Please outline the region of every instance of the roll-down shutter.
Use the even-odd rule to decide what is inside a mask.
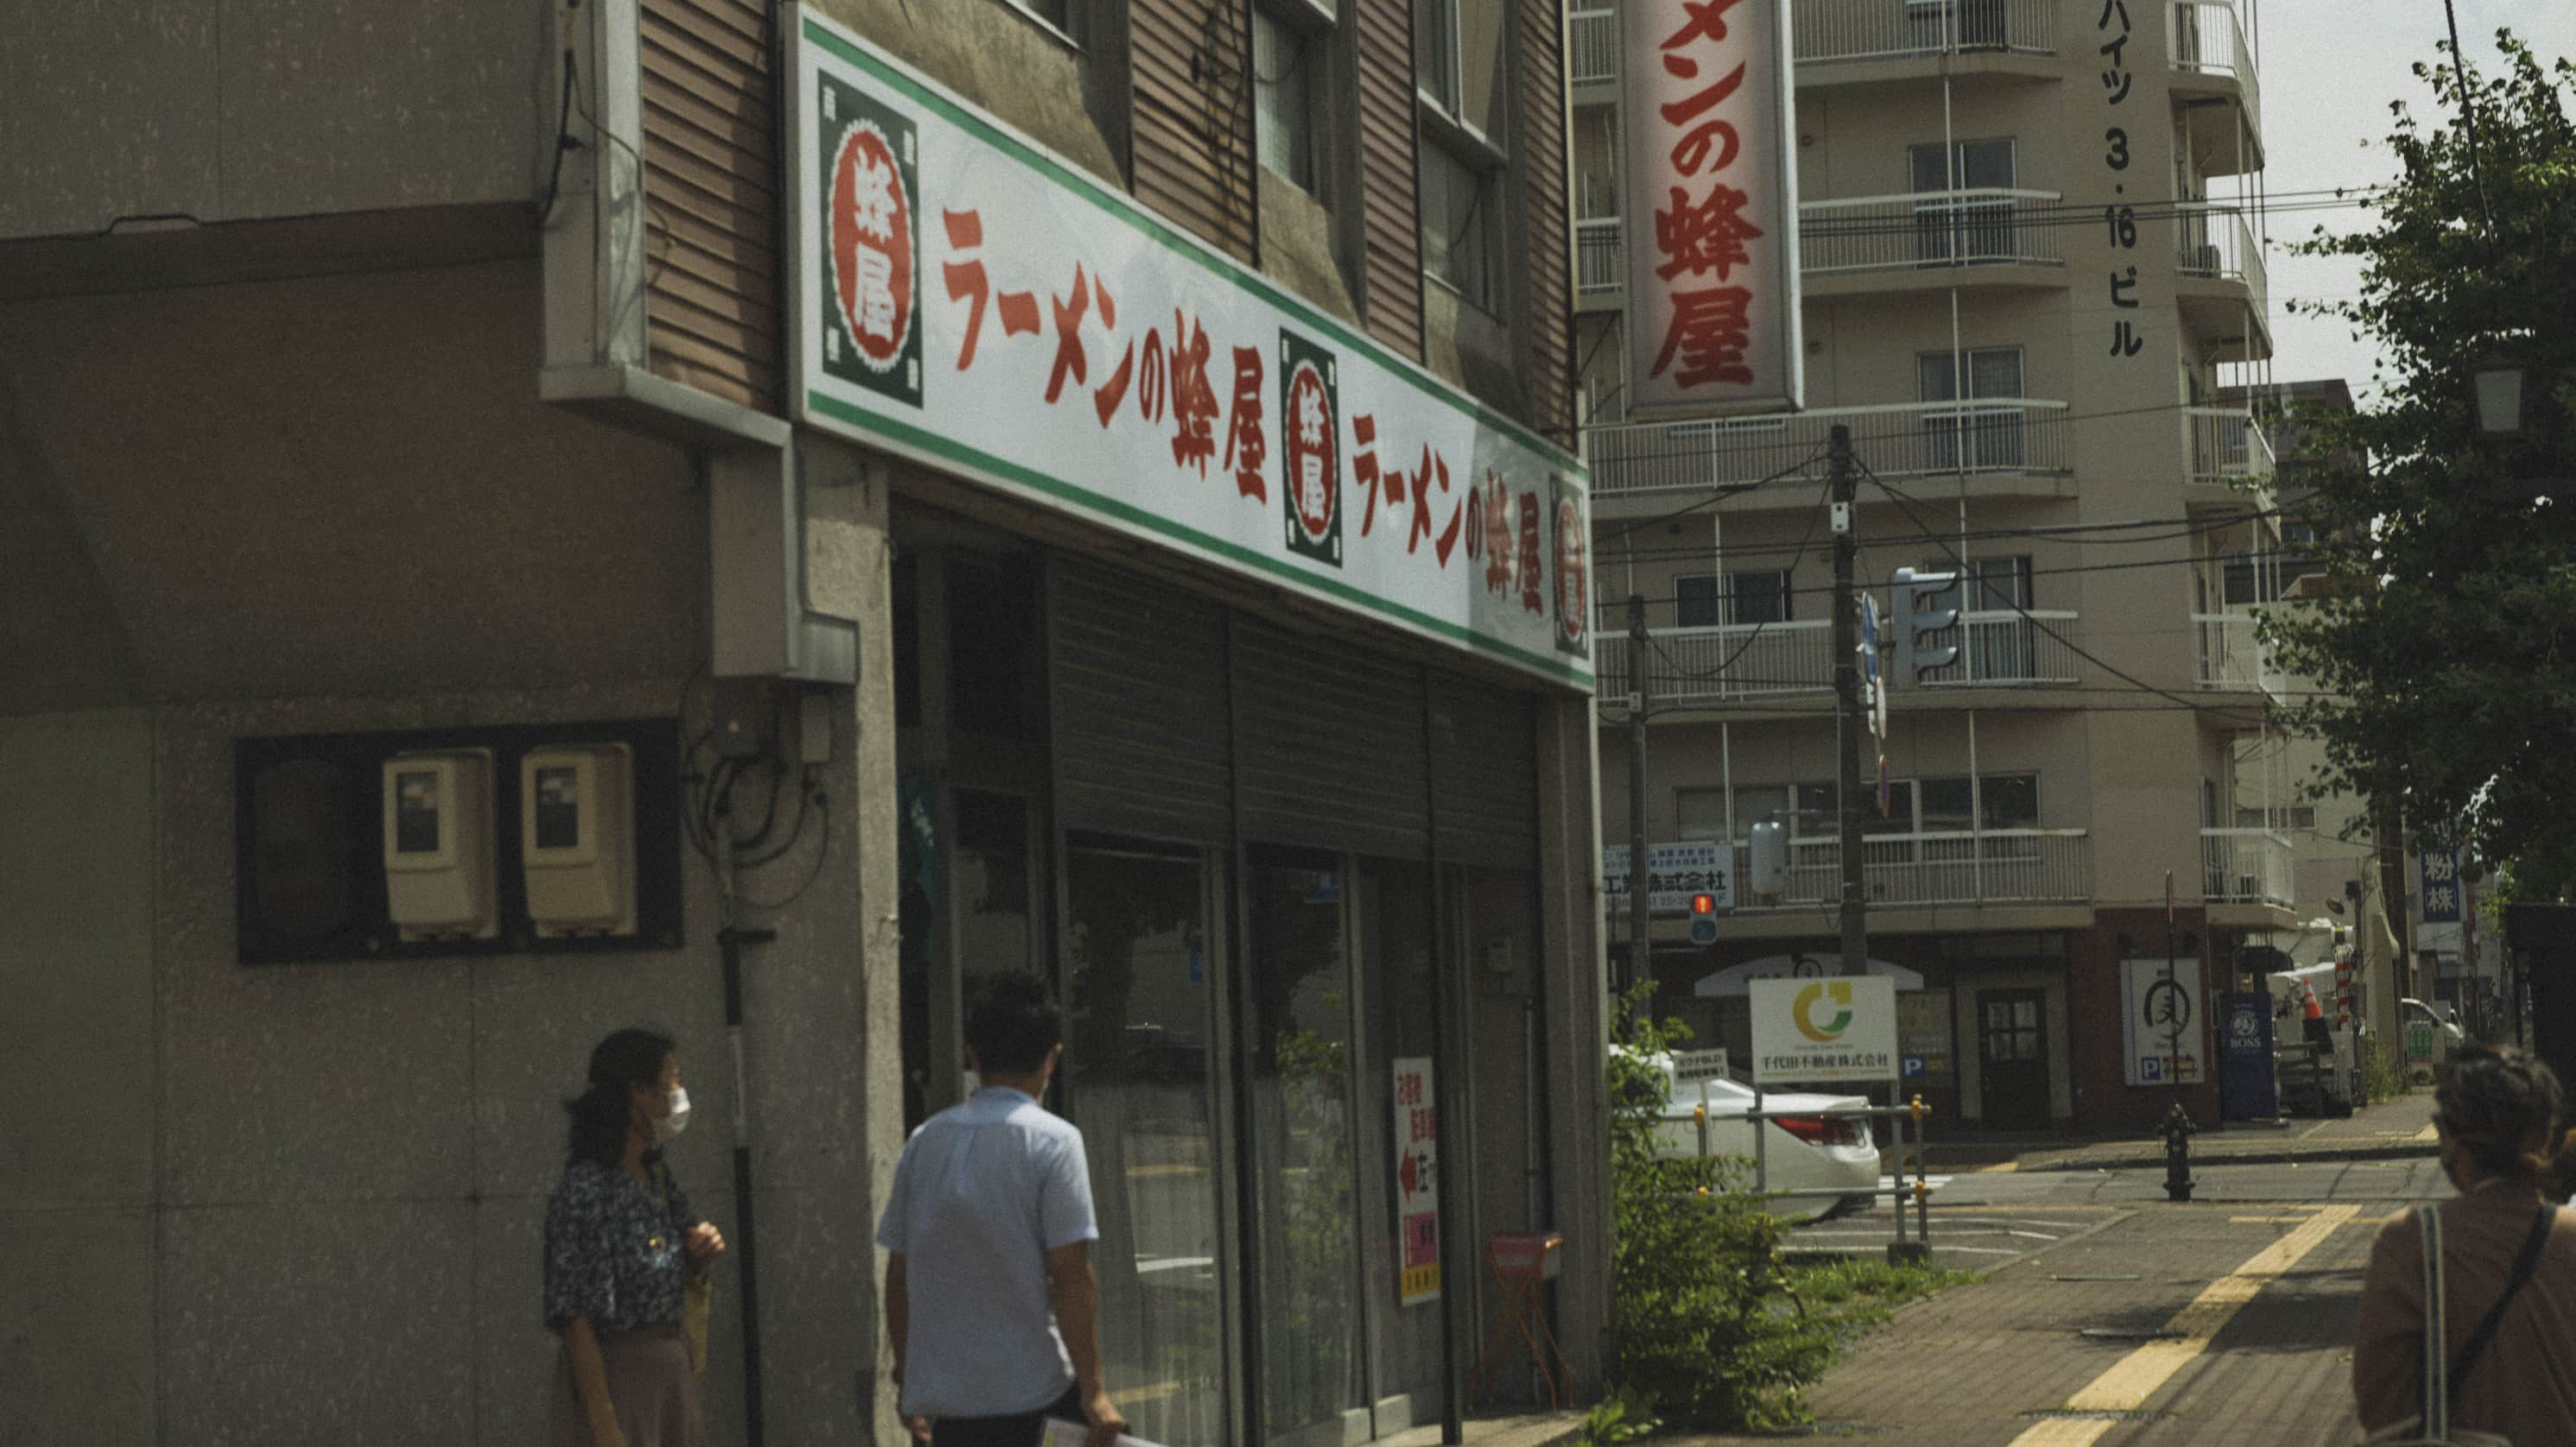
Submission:
[[[1438,856],[1445,862],[1536,869],[1538,822],[1536,721],[1531,698],[1434,672],[1430,684],[1431,780]]]
[[[1245,839],[1350,851],[1399,858],[1425,858],[1429,843],[1429,771],[1424,725],[1425,684],[1420,669],[1367,654],[1347,643],[1296,634],[1237,617],[1233,638],[1238,781]]]
[[[1050,669],[1058,804],[1065,827],[1216,845],[1230,843],[1229,728],[1225,667],[1225,620],[1221,608],[1187,594],[1099,566],[1058,558],[1050,565]]]

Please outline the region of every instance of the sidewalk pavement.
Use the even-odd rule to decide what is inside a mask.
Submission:
[[[2404,1158],[2432,1155],[2435,1148],[2432,1090],[2420,1088],[2377,1105],[2359,1108],[2349,1118],[2316,1120],[2300,1118],[2266,1122],[2202,1123],[2189,1144],[2195,1164],[2258,1164]],[[2163,1168],[2165,1147],[2162,1137],[2113,1139],[1965,1130],[1945,1135],[1936,1122],[1929,1143],[1928,1169],[1934,1173],[1979,1169],[2053,1171]]]
[[[1817,1436],[1960,1447],[2207,1447],[2341,1447],[2361,1439],[2351,1402],[2349,1353],[2362,1269],[2389,1204],[2255,1208],[2149,1205],[2121,1212],[2095,1229],[1998,1268],[1989,1279],[1904,1307],[1811,1390]],[[1674,1447],[1744,1447],[1778,1438],[1693,1435]]]

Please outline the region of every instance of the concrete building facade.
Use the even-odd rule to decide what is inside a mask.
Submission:
[[[1626,837],[1627,698],[1645,695],[1648,838],[1744,842],[1752,822],[1776,815],[1790,830],[1790,889],[1774,902],[1739,896],[1713,947],[1689,947],[1678,919],[1657,922],[1654,971],[1666,1005],[1739,1051],[1746,1047],[1740,991],[1708,977],[1752,960],[1783,972],[1835,971],[1840,884],[1831,574],[1822,452],[1830,426],[1848,426],[1858,461],[1859,579],[1887,617],[1897,568],[1960,574],[1952,663],[1916,677],[1890,646],[1890,730],[1882,747],[1887,799],[1863,805],[1871,961],[1905,986],[1907,1081],[1951,1118],[1987,1126],[2151,1122],[2176,1093],[2204,1120],[2216,1112],[2206,1021],[2244,946],[2291,922],[2290,844],[2250,792],[2283,782],[2239,762],[2265,750],[2263,706],[2283,685],[2256,648],[2250,597],[2229,597],[2228,559],[2274,552],[2265,433],[2221,388],[2261,379],[2270,353],[2260,221],[2262,122],[2251,10],[2187,0],[1882,5],[1792,0],[1806,410],[1692,423],[1630,422],[1622,411],[1626,256],[1656,237],[1657,218],[1618,213],[1622,86],[1616,5],[1583,5],[1573,15],[1574,178],[1586,449],[1594,477],[1607,842]],[[2156,996],[2171,959],[2193,1018],[2179,1027]],[[1637,683],[1623,605],[1643,598],[1648,633]]]
[[[872,1227],[908,1127],[966,1090],[956,1030],[976,975],[1025,964],[1053,977],[1072,1011],[1061,1106],[1092,1138],[1110,1385],[1144,1433],[1169,1442],[1359,1442],[1455,1419],[1502,1294],[1483,1261],[1491,1232],[1548,1228],[1568,1240],[1549,1304],[1578,1382],[1598,1381],[1606,1318],[1606,1118],[1583,471],[1573,458],[1561,30],[1548,4],[826,0],[413,6],[108,6],[12,15],[0,158],[0,970],[20,1000],[0,1209],[18,1279],[0,1313],[0,1441],[516,1443],[540,1432],[557,1349],[538,1318],[540,1224],[587,1051],[610,1028],[647,1020],[676,1034],[698,1124],[670,1152],[679,1179],[731,1239],[705,1389],[715,1442],[898,1442]],[[623,800],[625,912],[560,927],[540,881],[574,801]],[[463,914],[422,913],[409,880],[416,785],[458,891]],[[970,376],[1024,395],[938,415]],[[1110,443],[1035,441],[1071,419]]]

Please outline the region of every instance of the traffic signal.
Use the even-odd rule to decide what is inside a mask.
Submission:
[[[1961,652],[1956,642],[1934,647],[1922,641],[1924,635],[1956,628],[1960,615],[1956,605],[1959,576],[1956,572],[1921,572],[1908,568],[1895,569],[1892,580],[1898,666],[1910,684],[1921,682],[1923,673],[1953,665]]]
[[[1711,893],[1702,892],[1691,895],[1690,942],[1696,945],[1711,945],[1717,940],[1716,897]]]

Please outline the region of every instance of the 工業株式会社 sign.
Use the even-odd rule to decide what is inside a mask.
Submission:
[[[1592,685],[1586,478],[1576,459],[1147,210],[844,29],[809,12],[795,12],[796,326],[799,420],[1575,687]]]

